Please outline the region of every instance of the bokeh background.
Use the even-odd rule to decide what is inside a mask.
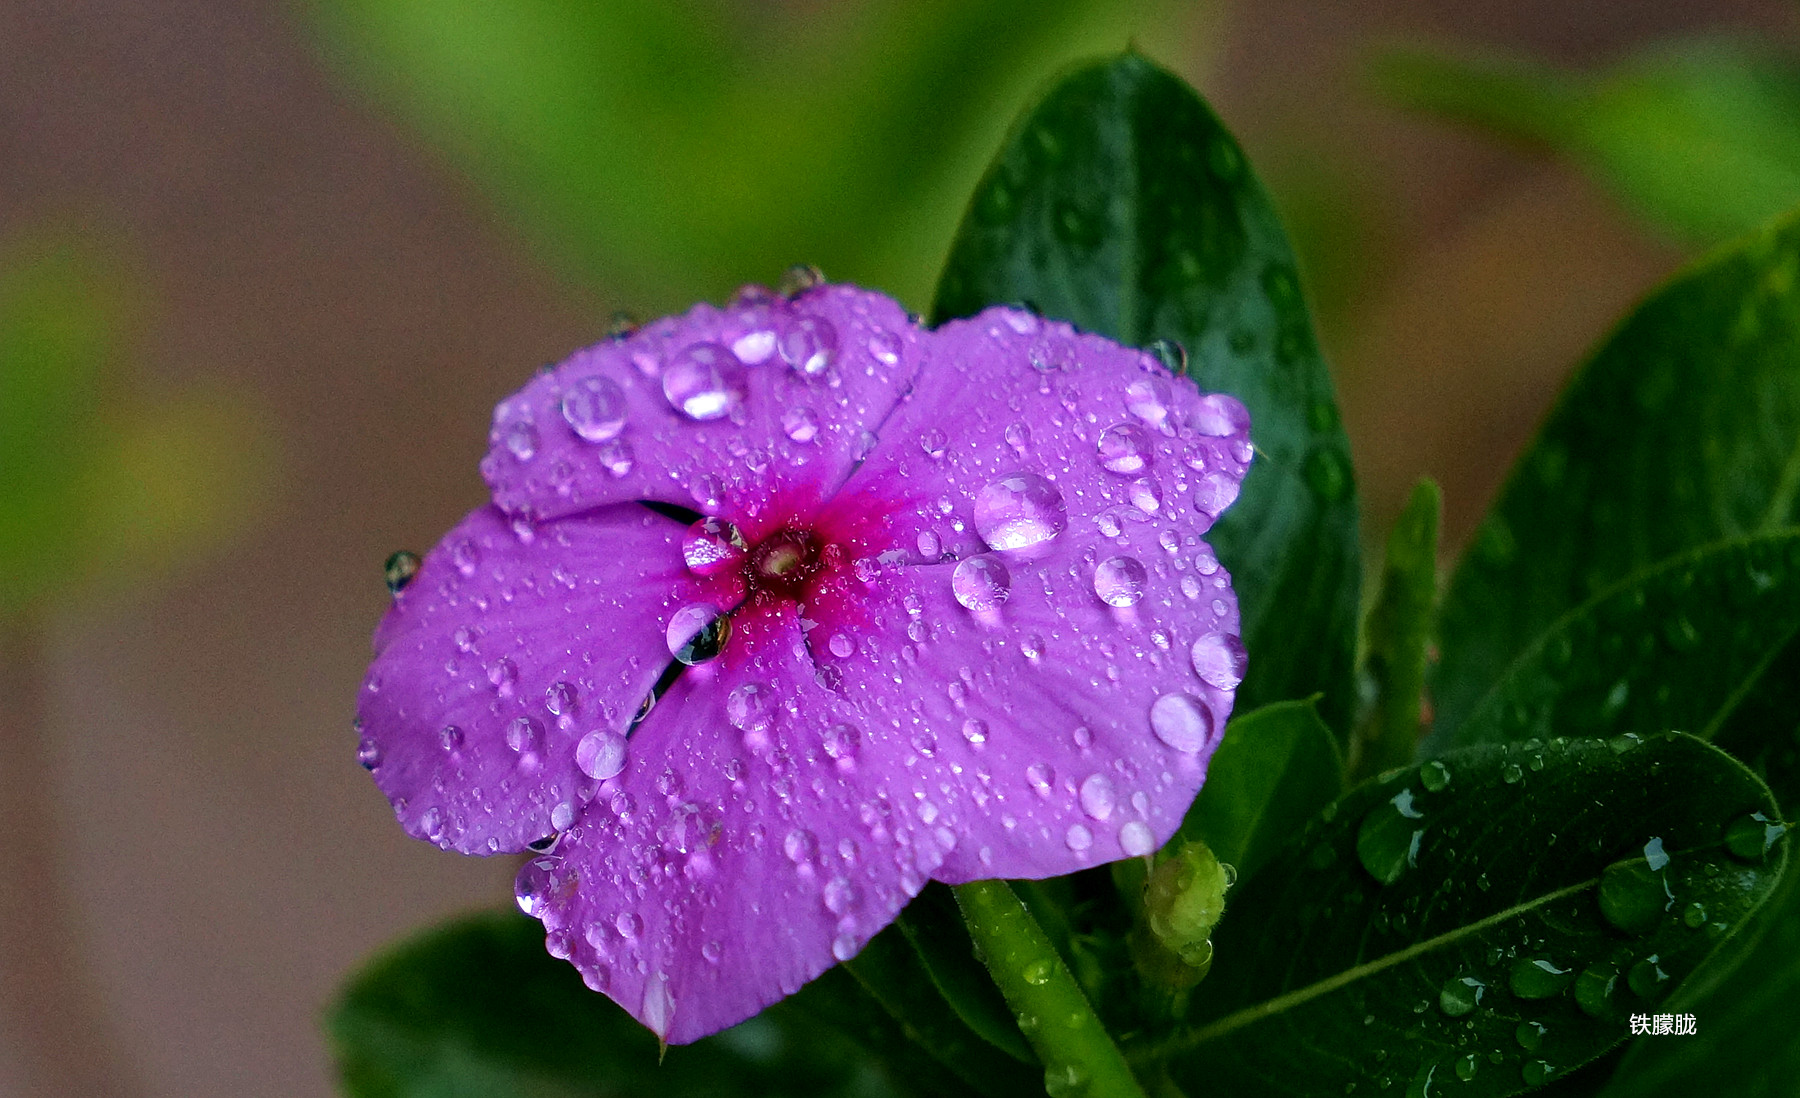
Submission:
[[[1282,208],[1300,252],[1356,455],[1371,548],[1420,474],[1444,484],[1447,551],[1458,547],[1573,364],[1637,298],[1704,246],[1800,199],[1800,9],[1785,1],[1163,0],[308,0],[0,0],[0,1096],[326,1096],[332,1086],[318,1015],[344,975],[374,948],[454,912],[508,901],[511,861],[460,859],[406,839],[355,759],[351,704],[386,597],[379,566],[392,548],[424,548],[484,495],[476,470],[492,405],[537,367],[601,336],[615,309],[653,316],[811,260],[831,275],[890,290],[921,312],[966,196],[1016,111],[1068,60],[1135,46],[1194,82],[1235,130]]]

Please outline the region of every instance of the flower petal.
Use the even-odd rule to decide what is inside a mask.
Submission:
[[[917,371],[923,334],[891,298],[846,286],[818,286],[792,299],[753,294],[724,310],[701,304],[680,317],[664,318],[625,338],[592,346],[542,374],[496,408],[489,451],[481,466],[498,506],[540,521],[623,500],[656,500],[712,514],[752,514],[765,505],[774,484],[809,484],[822,499],[842,481],[873,440],[871,432],[883,420]]]
[[[843,701],[814,681],[797,615],[792,609],[751,619],[749,635],[733,635],[728,657],[687,670],[630,739],[628,762],[549,855],[529,862],[518,879],[521,906],[545,922],[551,951],[574,962],[592,988],[602,989],[669,1043],[685,1043],[745,1019],[853,953],[891,920],[937,868],[953,835],[925,819],[933,813],[889,788],[901,775],[864,761],[900,757],[860,732]]]
[[[886,554],[874,591],[850,592],[808,612],[828,625],[811,633],[813,657],[870,723],[931,739],[934,758],[898,761],[919,795],[936,797],[963,838],[936,877],[951,881],[997,876],[1042,877],[1155,848],[1172,833],[1199,787],[1244,671],[1238,609],[1228,578],[1201,536],[1234,497],[1250,456],[1247,413],[1229,396],[1204,395],[1149,356],[1015,310],[995,309],[938,330],[916,386],[884,426],[881,442],[843,492],[903,486],[910,502],[887,520],[899,548]]]
[[[375,635],[376,652],[358,703],[364,758],[408,833],[449,849],[475,854],[518,851],[568,825],[598,784],[578,766],[577,745],[591,733],[622,733],[670,660],[663,629],[673,606],[689,589],[680,553],[682,526],[639,506],[620,506],[558,521],[521,540],[496,507],[475,510],[427,556],[414,580],[398,595]]]

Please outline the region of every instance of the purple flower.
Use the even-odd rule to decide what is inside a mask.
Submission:
[[[361,756],[409,833],[465,854],[541,851],[517,876],[518,903],[546,926],[548,947],[670,1043],[688,1042],[743,1019],[855,952],[927,882],[1054,875],[1155,849],[1173,833],[1201,783],[1246,666],[1230,580],[1201,536],[1235,497],[1251,454],[1247,412],[1231,396],[1203,395],[1148,354],[1002,307],[927,332],[890,299],[848,286],[820,286],[787,299],[752,289],[724,310],[705,305],[578,353],[499,405],[483,470],[495,502],[472,513],[431,552],[380,625],[360,702]]]

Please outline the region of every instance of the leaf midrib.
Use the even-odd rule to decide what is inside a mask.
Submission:
[[[1185,1051],[1315,999],[1419,956],[1598,885],[1600,878],[1594,877],[1543,895],[1386,955],[1342,971],[1317,982],[1235,1012],[1163,1046],[1141,1051],[1139,1055],[1152,1054],[1158,1058]]]

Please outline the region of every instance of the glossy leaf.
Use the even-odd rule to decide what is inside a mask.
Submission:
[[[1179,837],[1204,841],[1219,860],[1233,865],[1243,877],[1252,874],[1299,828],[1343,791],[1343,765],[1333,738],[1318,716],[1314,700],[1276,703],[1234,718],[1209,765],[1207,780],[1184,820]]]
[[[1495,506],[1452,576],[1440,618],[1442,658],[1431,683],[1436,716],[1433,745],[1458,740],[1458,727],[1520,652],[1557,618],[1600,591],[1667,557],[1715,542],[1788,527],[1800,516],[1800,221],[1789,218],[1701,263],[1647,300],[1598,351],[1562,396],[1532,446],[1515,466]]]
[[[1515,1094],[1572,1071],[1625,1039],[1629,1013],[1654,1010],[1745,921],[1774,886],[1788,855],[1781,835],[1764,853],[1764,825],[1752,822],[1754,847],[1742,832],[1750,813],[1776,818],[1769,792],[1735,760],[1693,737],[1673,734],[1622,745],[1588,739],[1472,748],[1354,789],[1233,894],[1214,936],[1215,961],[1176,1047],[1175,1082],[1212,1095],[1344,1094],[1348,1084],[1479,1097]]]
[[[1365,674],[1375,696],[1359,730],[1357,774],[1363,777],[1411,762],[1419,743],[1428,643],[1435,626],[1438,532],[1443,495],[1435,483],[1424,479],[1415,488],[1388,537],[1380,590],[1365,627]]]
[[[326,1016],[344,1092],[356,1098],[418,1098],[531,1095],[606,1098],[655,1094],[671,1096],[808,1096],[968,1093],[901,1039],[841,971],[833,970],[790,999],[743,1024],[690,1046],[660,1050],[656,1037],[604,996],[586,989],[573,967],[546,954],[541,925],[510,912],[470,917],[416,937],[377,959],[355,976]],[[865,1063],[864,1048],[889,1070],[880,1074]],[[864,1040],[861,1048],[843,1035],[845,1031]]]
[[[1494,57],[1459,59],[1412,51],[1386,54],[1374,72],[1390,96],[1427,112],[1551,149],[1569,158],[1650,222],[1684,240],[1709,243],[1749,231],[1800,201],[1800,63],[1766,46],[1715,40],[1664,42],[1594,75],[1513,58]]]
[[[1238,592],[1251,665],[1237,702],[1246,707],[1323,692],[1320,708],[1329,726],[1347,726],[1360,580],[1354,483],[1330,381],[1313,336],[1287,240],[1241,149],[1205,104],[1178,78],[1134,54],[1072,72],[1024,116],[977,191],[943,272],[932,314],[936,321],[973,314],[988,304],[1025,301],[1042,313],[1134,345],[1169,339],[1185,347],[1189,371],[1203,389],[1232,392],[1250,409],[1256,458],[1236,503],[1209,535]],[[1166,470],[1173,485],[1186,470]]]
[[[1696,1029],[1690,1037],[1635,1037],[1610,1084],[1601,1092],[1605,1098],[1649,1098],[1706,1093],[1729,1094],[1736,1098],[1785,1098],[1793,1093],[1795,1079],[1800,1076],[1800,1043],[1794,1039],[1794,1020],[1800,1016],[1800,874],[1789,870],[1778,890],[1743,933],[1758,936],[1728,977],[1704,994],[1663,1008],[1695,1014]]]
[[[772,281],[789,263],[816,263],[837,280],[868,282],[915,301],[924,295],[960,206],[1002,124],[989,105],[1016,103],[1044,73],[1102,42],[1115,47],[1171,9],[1165,0],[1069,0],[968,4],[945,0],[889,0],[798,9],[697,0],[599,0],[584,5],[532,0],[314,0],[305,6],[328,54],[350,78],[394,109],[472,178],[565,269],[593,285],[631,294],[632,303],[653,313],[724,295],[744,281]],[[941,84],[946,71],[958,74],[954,95]]]
[[[1711,740],[1722,732],[1726,741],[1747,746],[1770,724],[1739,710],[1745,698],[1773,691],[1800,702],[1800,680],[1774,672],[1776,660],[1800,632],[1800,531],[1726,542],[1680,556],[1639,573],[1572,610],[1531,643],[1465,722],[1437,747],[1559,736],[1609,736],[1678,728]]]

